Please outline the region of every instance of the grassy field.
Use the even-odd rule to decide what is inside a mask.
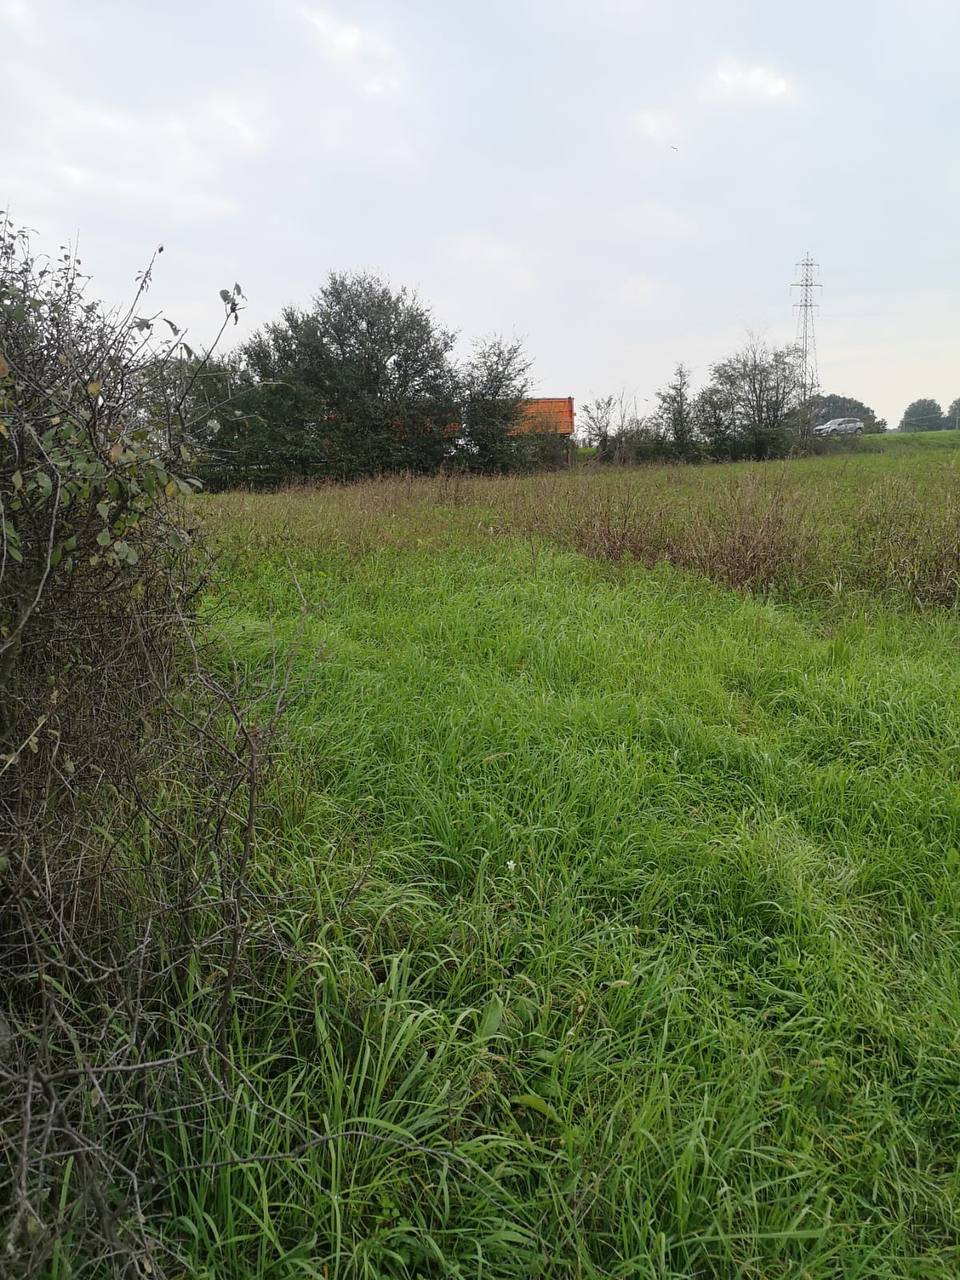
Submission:
[[[872,599],[899,606],[955,606],[960,590],[960,431],[868,438],[856,449],[842,448],[823,456],[765,464],[600,468],[587,464],[567,472],[493,479],[464,477],[390,478],[354,487],[296,490],[268,497],[236,495],[210,505],[233,520],[241,536],[233,545],[245,556],[271,547],[289,524],[293,554],[303,545],[355,555],[385,547],[412,550],[483,544],[506,536],[521,536],[537,547],[544,542],[608,561],[635,560],[649,567],[665,561],[724,584],[789,599]]]
[[[190,1260],[186,1275],[211,1277],[803,1277],[947,1277],[960,1273],[960,675],[956,597],[958,438],[949,434],[877,443],[876,450],[763,467],[573,474],[504,481],[385,481],[354,488],[201,500],[227,563],[218,629],[221,659],[252,691],[272,679],[276,655],[293,646],[296,695],[271,766],[256,848],[257,887],[281,902],[234,1024],[232,1052],[250,1084],[245,1096],[150,1138],[171,1171],[169,1235]],[[206,1018],[211,998],[199,976],[184,1015]],[[902,539],[883,553],[882,530]]]

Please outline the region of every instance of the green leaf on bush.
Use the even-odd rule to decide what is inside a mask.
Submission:
[[[96,540],[99,546],[108,546],[111,541],[111,535],[109,530],[104,529],[99,532]]]

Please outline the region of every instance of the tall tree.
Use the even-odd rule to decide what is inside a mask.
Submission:
[[[626,464],[668,457],[670,452],[670,444],[663,434],[662,423],[656,414],[645,420],[641,418],[635,401],[631,401],[622,390],[618,395],[610,395],[597,399],[580,411],[580,419],[586,424],[588,442],[597,445],[597,458],[604,462]]]
[[[581,407],[578,413],[585,435],[585,442],[588,446],[604,448],[614,428],[617,398],[613,394],[603,397],[599,397]]]
[[[865,433],[876,433],[886,431],[887,422],[883,419],[878,419],[874,410],[859,400],[852,397],[835,394],[818,394],[811,398],[810,405],[814,423],[821,424],[840,417],[854,417],[863,421]]]
[[[716,380],[700,391],[694,403],[694,420],[698,437],[703,443],[707,457],[713,460],[729,459],[736,456],[738,451],[736,399],[731,386],[727,383],[721,383]]]
[[[747,456],[758,460],[783,455],[796,431],[800,385],[795,348],[772,348],[760,339],[752,339],[745,348],[733,356],[713,366],[711,387],[719,402],[724,402],[729,406],[731,434],[737,456]]]
[[[945,425],[950,429],[960,429],[960,397],[958,397],[949,406],[944,415]]]
[[[279,320],[267,325],[246,344],[243,354],[257,391],[256,414],[267,445],[282,445],[289,451],[291,432],[302,440],[291,461],[306,466],[309,472],[345,478],[403,467],[418,470],[434,469],[443,459],[450,424],[457,416],[457,383],[451,355],[456,335],[437,323],[428,307],[406,288],[395,290],[384,280],[368,273],[332,273],[308,310],[286,307]]]
[[[688,456],[693,451],[695,427],[690,371],[682,362],[677,364],[672,380],[666,387],[657,393],[658,408],[657,413],[663,433],[670,443],[672,451],[678,457]]]
[[[906,408],[899,426],[899,431],[914,432],[940,430],[946,425],[940,404],[935,399],[923,398],[914,401]]]
[[[475,470],[494,471],[508,468],[518,448],[510,432],[519,424],[523,405],[529,391],[529,361],[520,339],[506,340],[498,335],[475,343],[470,355],[458,371],[458,393],[462,423],[456,446],[456,455],[461,464]]]

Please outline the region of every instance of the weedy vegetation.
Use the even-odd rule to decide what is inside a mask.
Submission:
[[[946,1277],[960,1264],[957,1094],[960,1015],[958,895],[960,712],[955,603],[957,440],[764,466],[490,479],[438,477],[199,500],[230,567],[223,589],[222,659],[252,692],[299,629],[298,694],[272,767],[255,862],[262,891],[285,899],[273,922],[289,954],[259,974],[233,1041],[260,1101],[207,1119],[198,1164],[171,1182],[198,1271],[373,1276]],[[183,1153],[168,1137],[159,1145],[173,1169]]]
[[[0,1055],[4,1270],[14,1276],[318,1277],[387,1278],[948,1277],[960,1268],[960,775],[957,436],[871,441],[855,451],[772,464],[572,471],[544,476],[396,478],[258,494],[183,497],[155,433],[116,450],[136,415],[110,396],[150,386],[151,403],[177,404],[154,364],[122,377],[93,337],[57,383],[27,371],[29,344],[5,358],[3,493],[29,495],[32,515],[4,515],[25,565],[4,581],[3,639],[19,638],[2,764],[18,785],[4,796],[3,996]],[[78,469],[48,432],[69,422],[87,480],[68,530],[50,504]],[[64,592],[66,631],[29,612],[39,576]],[[218,567],[197,569],[188,531],[206,528]],[[49,644],[88,684],[50,678]],[[84,549],[79,575],[61,570],[71,537]]]

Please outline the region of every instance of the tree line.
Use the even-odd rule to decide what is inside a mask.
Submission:
[[[913,401],[905,410],[898,429],[904,432],[934,431],[948,429],[960,429],[960,396],[950,404],[945,413],[937,400],[930,398],[923,398]]]
[[[228,359],[207,363],[195,384],[191,418],[203,424],[194,441],[203,481],[213,489],[242,485],[265,487],[314,478],[346,481],[390,471],[431,472],[447,465],[473,471],[504,471],[553,462],[561,441],[514,433],[529,393],[529,360],[520,340],[494,336],[475,342],[466,358],[456,356],[456,334],[439,323],[428,306],[414,293],[368,273],[332,273],[308,308],[286,307],[279,318],[260,329]]]
[[[332,273],[307,308],[289,306],[228,357],[204,362],[191,379],[190,421],[201,424],[193,439],[200,475],[208,488],[267,487],[308,479],[352,480],[389,471],[431,472],[447,466],[484,473],[556,464],[565,456],[566,440],[550,434],[516,433],[530,389],[530,363],[521,341],[495,336],[475,342],[466,356],[458,354],[457,334],[442,324],[414,291],[393,287],[375,273]],[[815,426],[838,417],[858,417],[867,433],[883,432],[888,424],[859,398],[832,393],[805,397],[797,349],[751,339],[741,350],[711,365],[705,385],[695,388],[689,368],[682,362],[645,413],[623,394],[599,397],[579,410],[579,433],[601,462],[626,463],[658,459],[698,461],[764,460],[815,447]],[[905,412],[900,430],[933,430],[960,424],[960,398],[944,413],[935,400],[916,400]]]
[[[623,394],[598,398],[581,410],[580,419],[588,444],[594,446],[601,461],[627,463],[659,459],[732,461],[773,459],[813,445],[813,427],[836,417],[852,416],[863,420],[865,432],[882,432],[887,426],[870,407],[855,398],[833,394],[804,397],[798,354],[794,346],[773,347],[761,340],[752,338],[742,350],[712,365],[706,385],[695,391],[689,367],[679,363],[669,384],[656,393],[654,407],[644,414]]]

